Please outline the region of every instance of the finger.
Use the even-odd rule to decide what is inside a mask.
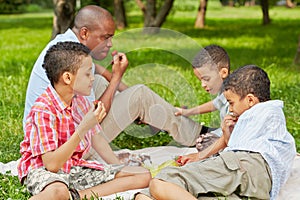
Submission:
[[[115,50],[113,51],[112,51],[111,55],[114,56],[118,54],[119,53]]]

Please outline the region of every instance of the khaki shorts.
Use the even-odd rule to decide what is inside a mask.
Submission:
[[[207,159],[202,161],[190,163],[182,167],[168,167],[163,169],[155,178],[176,184],[183,188],[198,198],[204,196],[208,193],[215,193],[228,196],[234,193],[242,197],[245,196],[260,199],[270,199],[269,193],[272,185],[270,171],[269,167],[263,158],[259,153],[252,153],[240,151],[238,152],[223,152],[218,156]],[[148,189],[140,192],[151,197]]]
[[[28,191],[33,195],[40,193],[46,186],[54,182],[61,182],[65,184],[69,188],[73,188],[79,191],[101,184],[114,179],[116,173],[120,171],[125,165],[109,165],[104,167],[104,170],[100,170],[92,169],[85,167],[77,166],[73,166],[69,174],[64,172],[61,170],[56,173],[48,172],[44,167],[32,170],[28,174],[23,183],[27,186]]]

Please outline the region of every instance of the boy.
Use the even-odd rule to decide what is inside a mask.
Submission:
[[[92,59],[89,54],[90,50],[82,44],[74,42],[60,42],[48,49],[43,66],[51,83],[42,95],[37,99],[28,116],[26,122],[24,139],[21,143],[21,151],[22,156],[18,168],[19,178],[21,183],[25,184],[30,193],[34,195],[31,199],[78,199],[86,197],[89,198],[94,194],[103,196],[126,190],[147,187],[150,179],[150,174],[146,169],[139,167],[123,167],[116,157],[106,141],[103,138],[97,149],[101,157],[108,163],[118,163],[118,165],[105,165],[95,162],[83,160],[82,157],[89,149],[93,144],[91,139],[94,135],[98,134],[101,128],[99,124],[106,115],[106,109],[104,103],[100,102],[95,106],[84,97],[90,95],[94,79],[92,71]],[[124,70],[128,64],[125,54],[119,53],[114,59],[112,83],[116,83],[114,87],[116,88],[120,82]]]
[[[224,146],[228,146],[217,156],[201,161],[190,163],[182,167],[169,167],[161,171],[150,183],[150,195],[156,199],[194,199],[206,193],[212,192],[227,195],[234,193],[242,197],[247,197],[261,199],[269,199],[274,200],[278,194],[281,187],[288,177],[293,160],[296,154],[295,143],[293,138],[287,130],[286,127],[284,114],[282,110],[283,102],[278,100],[270,100],[270,82],[266,73],[261,69],[254,65],[247,65],[237,70],[233,73],[224,81],[223,86],[224,95],[229,103],[229,108],[234,116],[230,115],[226,116],[222,122],[223,140]],[[147,195],[138,194],[136,200],[149,199]],[[143,191],[148,195],[148,191]]]
[[[222,84],[225,78],[229,75],[230,71],[230,60],[228,55],[226,51],[221,47],[217,45],[209,45],[202,49],[195,57],[192,63],[194,73],[201,82],[203,89],[212,95],[219,95],[213,100],[198,106],[189,109],[177,108],[179,110],[175,114],[176,116],[180,115],[189,116],[198,114],[202,114],[219,110],[220,112],[220,116],[221,122],[226,114],[228,114],[228,103],[223,94],[220,92]],[[196,148],[201,151],[208,147],[212,143],[223,134],[220,128],[212,131],[206,130],[210,132],[203,134],[197,139]]]

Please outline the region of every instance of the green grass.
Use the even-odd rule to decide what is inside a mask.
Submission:
[[[142,18],[139,12],[131,12],[128,16],[129,28],[123,31],[118,31],[115,37],[114,48],[126,52],[130,62],[130,66],[124,77],[124,82],[130,85],[141,83],[146,84],[172,104],[177,106],[186,105],[190,107],[210,100],[212,97],[203,91],[199,82],[193,74],[188,60],[196,48],[214,43],[222,46],[228,51],[231,61],[233,70],[240,66],[247,64],[255,64],[265,69],[269,74],[271,81],[271,95],[273,99],[282,99],[285,103],[284,111],[286,115],[288,129],[295,138],[298,152],[300,148],[300,84],[299,67],[292,64],[296,52],[299,33],[300,8],[288,9],[281,7],[271,7],[270,14],[273,23],[268,26],[262,26],[261,11],[259,7],[244,8],[246,7],[234,8],[222,7],[215,1],[209,2],[209,7],[207,13],[206,29],[200,30],[193,28],[198,1],[194,4],[187,0],[189,6],[186,12],[176,2],[175,7],[179,9],[171,13],[163,27],[184,34],[184,38],[175,38],[171,35],[139,40],[123,40],[121,33],[131,31],[135,28],[142,28]],[[22,125],[23,110],[26,88],[31,69],[37,57],[49,40],[51,35],[52,22],[51,13],[41,13],[37,14],[11,15],[0,15],[0,85],[1,89],[0,98],[0,162],[8,162],[19,158],[19,144],[23,138]],[[133,133],[147,131],[147,127],[129,127],[120,136],[113,141],[114,148],[126,148],[135,149],[144,147],[174,144],[171,139],[164,132],[154,136],[148,135],[142,137]],[[16,178],[5,175],[0,175],[0,196],[6,199],[27,199],[29,196]],[[211,125],[218,125],[218,113],[194,116],[195,120]],[[107,66],[108,60],[103,60],[102,64]]]

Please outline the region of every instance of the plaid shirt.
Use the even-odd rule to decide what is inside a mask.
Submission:
[[[27,175],[30,170],[43,167],[42,155],[48,152],[56,150],[58,148],[68,140],[74,133],[76,128],[90,108],[91,104],[85,97],[79,96],[75,96],[72,101],[72,107],[68,106],[64,101],[63,102],[52,86],[49,86],[43,94],[37,99],[30,112],[26,120],[25,133],[24,139],[20,145],[20,152],[22,156],[18,166],[18,174],[21,181]],[[69,173],[72,166],[83,166],[96,169],[103,170],[103,165],[96,162],[87,161],[82,159],[83,154],[88,151],[91,145],[91,136],[98,133],[101,129],[100,125],[96,125],[94,128],[90,129],[84,138],[77,147],[73,154],[62,167],[63,172]]]

